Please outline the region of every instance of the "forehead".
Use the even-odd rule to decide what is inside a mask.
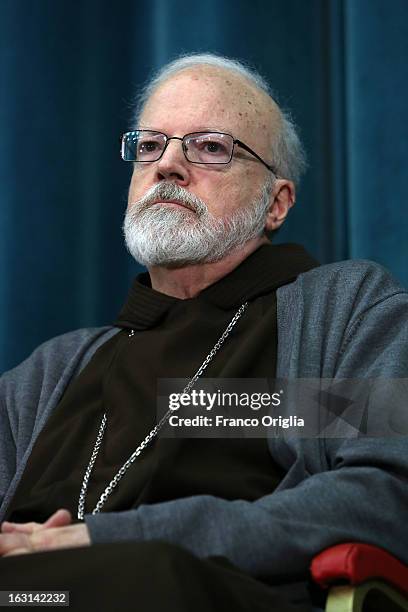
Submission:
[[[141,116],[141,127],[161,130],[175,135],[202,129],[216,129],[232,133],[236,137],[242,139],[250,137],[252,142],[258,138],[269,140],[271,133],[278,127],[279,117],[272,101],[268,96],[254,87],[242,77],[236,75],[230,71],[215,69],[211,67],[197,67],[178,73],[159,85],[147,102]]]

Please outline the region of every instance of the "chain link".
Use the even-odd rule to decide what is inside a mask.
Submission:
[[[151,430],[140,444],[118,471],[102,493],[92,513],[93,514],[99,513],[110,495],[132,464],[158,433],[169,418],[172,412],[170,408],[161,419],[157,425]],[[85,509],[85,503],[89,481],[104,435],[107,423],[107,415],[104,413],[90,460],[85,472],[78,501],[77,519],[83,520]],[[190,381],[184,388],[182,393],[188,393],[203,373],[223,344],[237,322],[243,314],[248,306],[248,302],[245,302],[237,311],[225,330]],[[129,336],[130,338],[135,334],[133,329]]]

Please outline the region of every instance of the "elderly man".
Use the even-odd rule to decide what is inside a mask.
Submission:
[[[353,540],[375,543],[408,560],[400,539],[407,500],[408,457],[406,439],[345,438],[167,439],[159,436],[156,418],[156,385],[159,378],[221,378],[404,378],[408,370],[407,294],[379,266],[361,261],[320,266],[300,247],[289,245],[271,246],[267,234],[279,229],[295,201],[295,185],[304,166],[302,149],[290,118],[278,107],[261,77],[238,63],[212,55],[182,57],[164,68],[144,91],[133,130],[122,138],[122,157],[134,164],[124,229],[128,251],[149,270],[136,279],[114,327],[80,330],[54,339],[37,349],[27,361],[1,378],[1,489],[3,526],[0,541],[0,588],[70,588],[73,604],[98,609],[168,608],[173,609],[310,610],[306,584],[310,560],[315,554],[334,543]],[[116,569],[113,584],[106,582]]]

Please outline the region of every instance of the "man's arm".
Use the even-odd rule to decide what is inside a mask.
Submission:
[[[333,544],[350,540],[377,544],[391,551],[406,562],[408,558],[403,538],[408,494],[407,444],[405,440],[388,440],[358,439],[342,441],[332,440],[330,446],[331,459],[336,463],[334,470],[311,476],[293,488],[273,493],[255,502],[224,500],[209,496],[196,496],[153,505],[146,505],[131,511],[85,516],[86,525],[55,527],[42,532],[37,531],[30,537],[10,539],[10,532],[0,536],[0,554],[17,554],[41,550],[79,546],[100,542],[162,540],[180,545],[200,557],[219,555],[227,557],[239,567],[257,577],[305,573],[313,555]],[[306,455],[305,441],[299,440],[293,447],[298,446],[299,461]],[[316,444],[318,440],[308,440],[307,447]]]
[[[0,392],[0,505],[16,470],[16,445],[12,430],[10,416],[8,412],[5,399]]]
[[[286,486],[255,502],[222,500],[209,496],[198,496],[141,507],[133,511],[85,516],[92,542],[160,539],[181,545],[199,556],[223,555],[252,575],[265,576],[305,572],[312,557],[323,549],[336,543],[354,540],[376,544],[383,547],[408,563],[408,554],[404,538],[408,500],[408,439],[407,435],[400,437],[337,439],[294,439],[281,442],[281,448],[290,459],[289,472],[298,476],[287,479]],[[352,323],[344,337],[341,353],[338,358],[336,376],[340,378],[406,378],[408,371],[408,298],[406,293],[389,289],[387,279],[377,271],[373,284],[387,285],[383,292],[364,286],[364,295],[370,294],[370,298],[359,311],[354,306]],[[386,415],[394,407],[386,401],[378,407]],[[275,460],[280,461],[281,457],[275,450]]]
[[[356,541],[378,544],[408,562],[408,555],[404,541],[406,509],[408,505],[408,475],[407,462],[408,450],[406,440],[390,441],[361,440],[340,442],[332,457],[338,466],[333,470],[311,476],[293,488],[275,492],[255,502],[223,500],[209,496],[198,496],[141,507],[134,511],[85,516],[92,542],[101,542],[125,540],[165,540],[182,546],[199,556],[223,555],[247,572],[257,576],[267,576],[305,572],[313,556],[325,548],[339,542]]]
[[[41,345],[20,365],[0,376],[0,522],[3,517],[24,469],[36,438],[64,392],[71,379],[78,374],[89,361],[97,349],[119,331],[118,328],[103,327],[77,330],[54,338]]]
[[[304,572],[313,556],[323,548],[342,541],[355,540],[374,543],[387,549],[408,562],[403,536],[405,525],[404,520],[408,499],[408,457],[407,438],[378,440],[361,438],[352,440],[287,440],[280,446],[289,458],[290,472],[301,476],[256,502],[228,501],[209,496],[197,496],[143,507],[127,512],[86,515],[85,519],[93,543],[126,540],[164,540],[178,544],[200,556],[223,555],[253,575],[266,576]],[[338,364],[337,374],[340,378],[365,377],[407,377],[408,364],[407,295],[400,292],[394,293],[385,282],[387,297],[376,300],[377,290],[370,303],[357,313],[348,332]],[[333,303],[337,300],[331,289],[329,297]],[[383,276],[379,275],[379,282],[384,284]]]

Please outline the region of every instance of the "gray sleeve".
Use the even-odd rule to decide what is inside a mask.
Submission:
[[[1,438],[0,449],[0,506],[8,488],[16,470],[16,445],[14,436],[12,431],[11,420],[9,415],[4,397],[0,393],[0,434]]]
[[[68,383],[86,364],[99,346],[117,332],[116,328],[105,327],[77,330],[54,338],[41,345],[21,364],[0,376],[0,521],[13,494],[24,469],[35,440],[53,409],[58,403]]]
[[[408,562],[408,553],[406,545],[406,509],[408,505],[408,490],[407,445],[405,440],[392,443],[388,441],[355,440],[346,442],[331,450],[335,469],[310,476],[291,489],[278,491],[255,502],[239,500],[228,501],[208,496],[198,496],[151,505],[145,505],[134,511],[85,516],[93,543],[126,540],[163,540],[180,545],[201,557],[223,555],[245,571],[257,577],[305,573],[313,556],[325,548],[338,542],[357,541],[378,544]]]
[[[408,436],[397,438],[367,438],[315,440],[286,440],[293,467],[301,464],[303,475],[294,483],[254,502],[225,500],[208,496],[197,496],[151,505],[145,505],[133,511],[85,516],[93,543],[121,540],[163,540],[181,545],[199,556],[224,555],[245,571],[256,576],[305,573],[313,556],[325,548],[336,543],[354,540],[379,545],[408,563],[406,516],[408,502]],[[373,299],[353,321],[344,337],[344,343],[338,362],[339,375],[343,378],[362,376],[407,377],[408,368],[407,295],[399,292],[386,298]],[[321,456],[320,469],[308,471]]]

